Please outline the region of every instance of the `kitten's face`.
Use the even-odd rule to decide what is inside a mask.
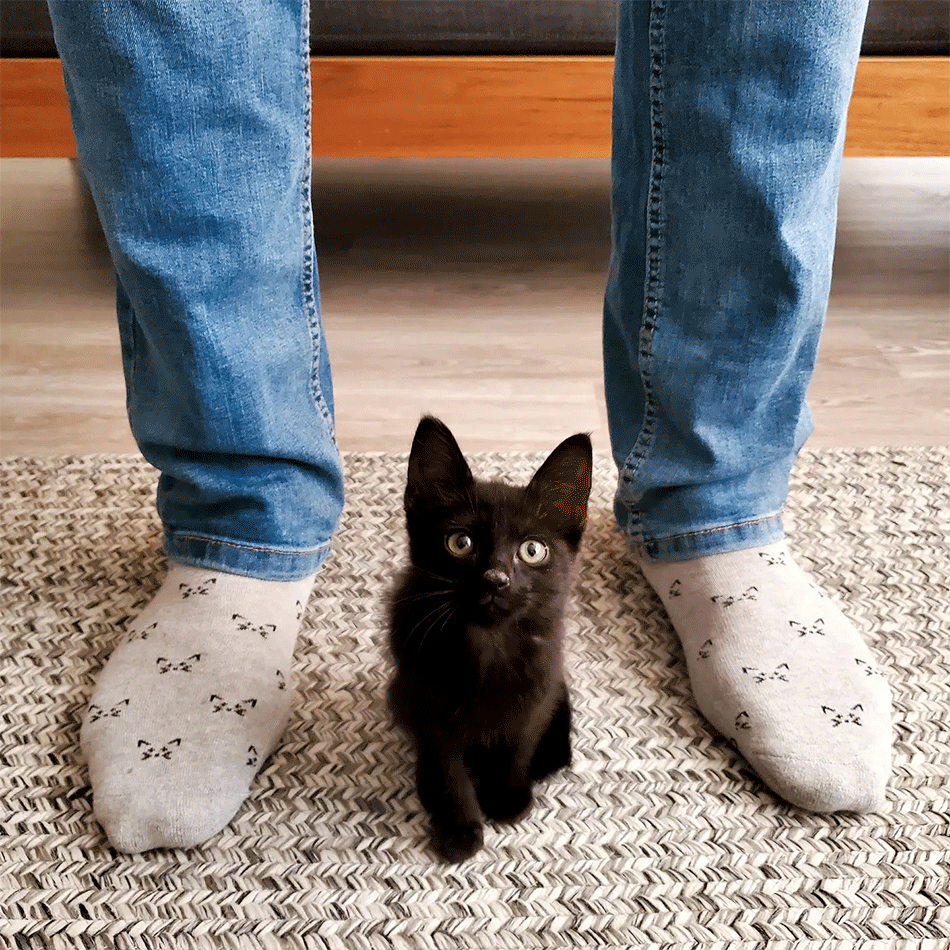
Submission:
[[[475,483],[471,503],[452,510],[434,510],[426,517],[413,519],[411,542],[413,563],[427,572],[452,582],[454,599],[466,608],[466,615],[476,624],[488,626],[556,600],[566,583],[573,558],[565,542],[526,509],[523,490],[496,483]]]
[[[406,510],[412,563],[430,578],[433,591],[439,590],[477,627],[490,628],[531,613],[539,619],[558,616],[569,584],[571,568],[585,524],[591,474],[591,447],[587,436],[575,436],[560,445],[525,488],[494,482],[476,481],[448,429],[437,420],[426,418],[421,421],[412,449],[406,493]]]

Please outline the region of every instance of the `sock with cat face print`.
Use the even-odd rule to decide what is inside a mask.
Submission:
[[[881,809],[890,768],[890,690],[863,639],[832,600],[795,563],[784,541],[769,546],[671,563],[642,563],[641,569],[662,600],[683,645],[696,705],[722,735],[732,740],[763,781],[781,797],[802,808],[818,812],[868,812]]]
[[[160,847],[189,847],[202,842],[228,824],[248,793],[250,782],[277,742],[287,720],[290,704],[290,666],[300,622],[314,577],[292,582],[265,581],[172,563],[163,584],[99,674],[82,727],[81,744],[89,769],[95,815],[116,849],[132,853]]]

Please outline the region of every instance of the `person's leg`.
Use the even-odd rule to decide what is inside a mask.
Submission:
[[[804,396],[813,368],[830,285],[839,173],[847,111],[860,45],[867,0],[820,0],[807,4],[771,0],[620,2],[614,98],[613,185],[613,252],[604,313],[605,380],[613,455],[620,471],[614,511],[647,577],[662,599],[683,644],[697,705],[719,731],[734,740],[767,785],[791,802],[820,811],[874,809],[882,803],[890,756],[889,691],[862,639],[834,605],[794,564],[783,540],[782,514],[791,466],[812,427]]]
[[[299,624],[315,573],[325,558],[343,503],[342,472],[334,438],[329,362],[319,314],[310,204],[310,104],[307,3],[230,3],[225,17],[212,5],[174,0],[130,4],[124,0],[50,1],[81,163],[103,224],[116,272],[119,325],[132,431],[144,456],[160,471],[158,500],[170,570],[155,599],[135,621],[98,678],[81,734],[93,788],[95,813],[118,849],[197,845],[229,821],[283,728],[289,707],[289,669]]]

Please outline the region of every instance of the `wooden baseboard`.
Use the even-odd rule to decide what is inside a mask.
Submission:
[[[609,153],[612,57],[498,57],[320,57],[312,59],[314,153],[325,157],[603,157]],[[865,57],[860,62],[849,117],[846,155],[881,156],[950,155],[950,57]],[[74,157],[75,149],[59,62],[54,59],[0,59],[0,157]]]

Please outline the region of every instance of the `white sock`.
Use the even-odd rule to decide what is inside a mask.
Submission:
[[[115,848],[131,853],[159,847],[189,847],[202,842],[228,824],[248,793],[250,782],[277,742],[287,720],[291,695],[290,666],[300,622],[314,578],[290,582],[265,581],[172,563],[163,584],[99,674],[81,732],[81,744],[88,763],[95,814]]]
[[[848,811],[865,812],[881,809],[891,764],[890,690],[863,639],[832,600],[794,562],[785,541],[764,547],[666,564],[641,563],[644,575],[660,596],[683,645],[696,704],[721,735],[733,740],[761,779],[782,798],[805,809],[820,812]]]

